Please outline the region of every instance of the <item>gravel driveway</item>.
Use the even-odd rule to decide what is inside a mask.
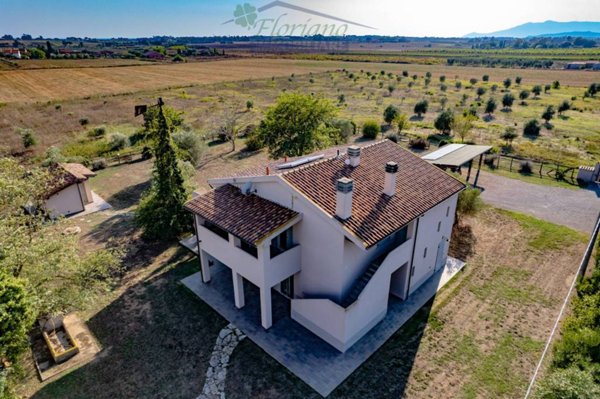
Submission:
[[[528,183],[518,180],[504,177],[482,171],[479,180],[479,185],[484,188],[482,195],[484,201],[500,208],[522,212],[552,222],[568,226],[589,234],[593,228],[600,209],[600,189],[582,189],[574,190]]]

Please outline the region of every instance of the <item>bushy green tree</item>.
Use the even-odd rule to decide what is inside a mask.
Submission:
[[[559,105],[558,110],[558,114],[561,115],[562,115],[562,113],[571,109],[571,103],[567,100],[565,100]]]
[[[542,89],[541,85],[534,85],[531,91],[534,93],[535,97],[537,97],[541,94],[542,90]]]
[[[502,99],[502,103],[503,107],[508,108],[512,107],[513,104],[515,99],[513,95],[510,93],[506,93],[503,97]]]
[[[154,135],[153,149],[154,155],[154,164],[151,187],[144,195],[136,212],[136,222],[144,231],[144,235],[151,239],[175,239],[181,234],[191,228],[191,216],[183,207],[189,195],[189,189],[179,165],[174,144],[171,137],[172,129],[162,111],[162,107],[158,107],[157,129]]]
[[[414,107],[414,113],[418,115],[419,118],[424,114],[427,112],[429,103],[428,102],[427,100],[421,100],[417,102]]]
[[[537,119],[534,119],[530,120],[525,124],[523,134],[527,136],[537,136],[540,134],[541,128],[539,123]]]
[[[510,78],[506,78],[503,82],[503,87],[504,85],[505,89],[509,89],[512,84],[512,82]]]
[[[529,99],[530,92],[527,90],[522,90],[519,94],[519,98],[523,101],[525,101],[528,97]]]
[[[394,120],[399,114],[399,109],[395,106],[391,104],[389,105],[388,105],[384,111],[383,116],[384,116],[384,120],[387,124],[391,124]]]
[[[278,158],[285,156],[297,156],[307,154],[329,145],[337,141],[339,131],[328,124],[337,113],[336,107],[327,99],[298,93],[284,93],[278,99],[275,105],[267,109],[265,116],[259,127],[271,157]]]
[[[29,49],[29,54],[30,58],[35,59],[45,59],[46,57],[46,53],[42,50],[38,48],[31,48],[33,49]]]
[[[493,114],[497,107],[497,104],[495,99],[493,98],[489,98],[486,104],[485,111],[483,111],[489,115]]]
[[[174,143],[179,151],[180,158],[191,163],[194,167],[198,165],[206,148],[204,141],[201,138],[194,130],[183,130],[176,132],[172,135]]]
[[[438,130],[443,134],[450,134],[454,121],[454,114],[449,110],[445,110],[440,113],[437,117],[434,122],[434,127]]]
[[[504,140],[506,141],[507,145],[512,145],[513,140],[518,136],[514,127],[510,126],[505,129],[505,130],[500,137]]]
[[[476,91],[477,95],[477,100],[479,100],[483,94],[484,95],[486,93],[486,89],[483,87],[478,87]]]
[[[553,106],[552,105],[548,105],[546,109],[544,111],[541,116],[546,122],[546,124],[548,124],[555,114],[555,110]]]
[[[158,131],[159,125],[159,116],[160,112],[158,107],[149,107],[143,116],[144,120],[144,129],[147,134],[151,136]],[[184,121],[182,112],[177,111],[171,107],[167,106],[162,106],[163,114],[168,124],[172,129],[176,129],[182,126]]]

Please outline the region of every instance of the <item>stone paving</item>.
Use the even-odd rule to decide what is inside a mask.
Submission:
[[[225,399],[225,383],[229,359],[238,343],[246,337],[240,330],[230,323],[224,328],[220,332],[218,336],[210,359],[202,394],[196,399]]]
[[[263,329],[260,322],[260,313],[259,292],[257,288],[245,280],[244,285],[246,305],[243,309],[237,309],[234,304],[233,295],[233,286],[230,269],[220,265],[211,267],[211,282],[203,285],[199,272],[184,278],[182,283],[230,322],[236,326],[255,343],[271,356],[323,396],[327,396],[378,349],[405,323],[436,294],[438,290],[464,267],[464,263],[450,257],[445,268],[436,273],[418,289],[405,302],[390,296],[387,316],[345,353],[341,353],[289,317],[289,301],[274,290],[272,295],[273,307],[273,326],[267,330]]]

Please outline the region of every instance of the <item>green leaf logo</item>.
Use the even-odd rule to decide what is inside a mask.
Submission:
[[[255,7],[248,3],[244,3],[243,5],[237,5],[234,12],[235,24],[251,29],[254,25],[257,18],[257,13]]]

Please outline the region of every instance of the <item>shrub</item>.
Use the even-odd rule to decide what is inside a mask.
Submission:
[[[381,130],[379,123],[373,120],[367,120],[363,125],[362,129],[362,133],[363,137],[370,139],[374,139],[377,137]]]
[[[535,392],[534,399],[591,399],[600,397],[600,386],[595,382],[592,374],[588,371],[583,371],[574,366],[566,369],[551,372],[545,379],[540,382],[539,386]]]
[[[254,104],[252,100],[247,100],[246,103],[246,108],[248,111],[251,110],[254,106]]]
[[[480,191],[475,188],[467,188],[460,193],[459,196],[456,210],[459,216],[466,215],[470,215],[474,214],[482,208],[482,202],[480,196]]]
[[[42,166],[51,166],[65,161],[65,159],[61,152],[57,147],[53,146],[52,146],[47,149],[47,150],[45,154],[45,158],[42,162]]]
[[[525,124],[523,134],[527,136],[537,136],[540,134],[541,128],[539,123],[536,119],[532,119]]]
[[[522,77],[518,76],[515,79],[515,83],[517,84],[521,84],[522,80]]]
[[[425,139],[421,138],[417,138],[415,139],[411,139],[409,142],[409,146],[414,149],[423,150],[427,148],[428,148],[428,143]]]
[[[488,166],[489,168],[494,169],[496,168],[497,163],[499,156],[494,154],[495,155],[490,155],[486,156],[484,160],[484,164]]]
[[[33,130],[31,129],[19,129],[19,134],[21,137],[22,143],[24,148],[29,148],[37,144],[37,138]]]
[[[182,159],[189,162],[194,166],[197,166],[205,149],[204,143],[196,132],[190,130],[188,131],[180,131],[172,134],[173,141],[178,149]]]
[[[560,82],[557,80],[555,80],[552,84],[552,88],[556,90],[559,89],[560,89]]]
[[[487,75],[483,75],[482,79],[484,82],[488,82],[489,80],[489,75],[485,74]]]
[[[111,135],[109,141],[109,147],[111,151],[116,151],[121,150],[128,146],[129,144],[129,140],[127,136],[121,133],[116,132]]]
[[[533,172],[533,168],[531,163],[528,161],[522,161],[521,163],[520,161],[519,172],[519,173],[524,174],[530,174]]]
[[[565,100],[559,105],[558,110],[559,115],[562,115],[562,113],[571,109],[571,103],[567,100]]]
[[[89,124],[89,119],[85,117],[84,118],[80,118],[79,121],[79,122],[81,126],[85,126]]]
[[[94,171],[104,169],[108,166],[107,162],[105,158],[101,158],[94,160],[91,164],[91,169]]]
[[[104,137],[106,133],[106,127],[104,126],[100,126],[91,130],[87,133],[88,137],[92,137],[96,138],[100,137]]]
[[[515,98],[512,94],[508,93],[504,95],[502,99],[502,103],[503,107],[508,108],[512,107],[512,106],[514,102]]]

